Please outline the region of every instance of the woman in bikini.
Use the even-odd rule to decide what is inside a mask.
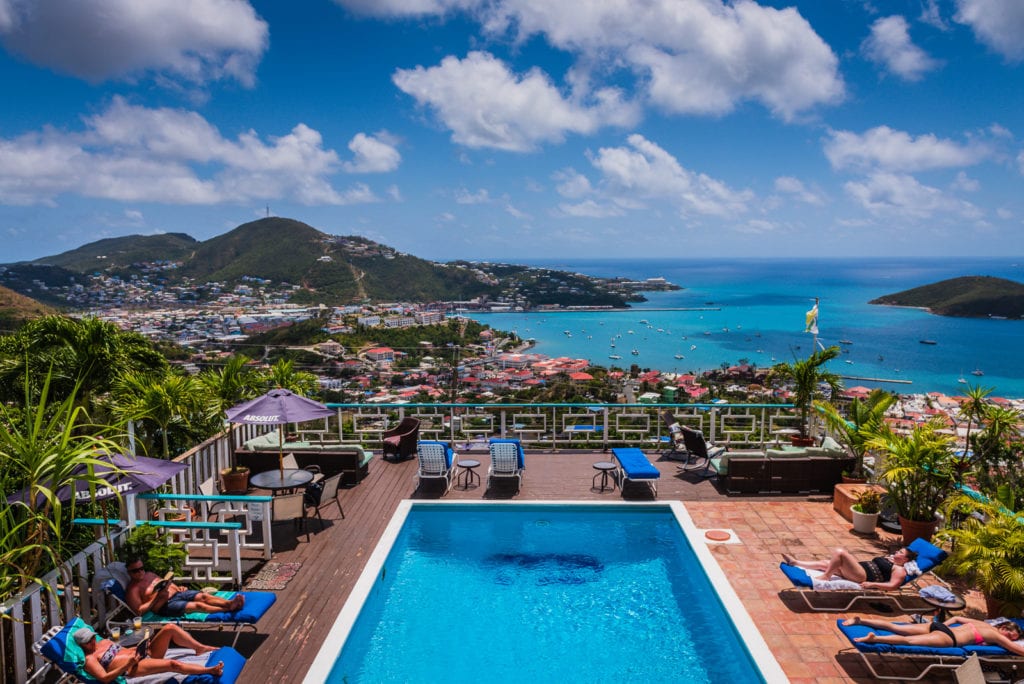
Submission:
[[[95,632],[90,627],[83,627],[75,631],[72,637],[85,654],[84,671],[99,682],[112,682],[122,675],[140,676],[170,672],[187,675],[196,674],[211,674],[217,676],[223,673],[223,661],[211,667],[163,658],[171,645],[194,650],[198,654],[204,654],[217,649],[198,642],[177,625],[167,624],[150,639],[148,654],[144,657],[133,647],[123,647],[108,639],[97,640]]]
[[[824,579],[835,576],[858,583],[864,588],[886,590],[897,588],[903,584],[907,577],[905,564],[916,559],[916,553],[904,547],[891,555],[877,557],[867,561],[859,561],[845,549],[839,548],[835,550],[829,560],[805,561],[797,560],[783,553],[783,560],[788,564],[807,569],[822,571]]]
[[[873,632],[853,640],[858,642],[939,647],[947,647],[984,644],[1001,647],[1009,652],[1019,655],[1024,655],[1024,646],[1017,643],[1021,636],[1021,631],[1018,625],[1010,620],[994,626],[980,620],[955,616],[943,622],[929,622],[918,624],[897,624],[885,620],[855,617],[844,621],[844,625],[863,625],[873,629],[884,629],[894,633],[890,635],[878,635]]]

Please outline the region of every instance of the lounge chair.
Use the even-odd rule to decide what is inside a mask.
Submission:
[[[660,477],[660,471],[651,463],[640,449],[634,448],[613,448],[612,452],[619,464],[619,480],[620,488],[623,488],[626,482],[643,482],[649,486],[655,498],[657,497],[657,481]]]
[[[983,664],[995,668],[1015,669],[1024,666],[1024,657],[1009,653],[1001,647],[984,644],[952,647],[940,647],[857,642],[853,640],[873,631],[878,635],[887,635],[893,633],[883,629],[870,628],[862,624],[845,626],[842,619],[837,619],[837,626],[852,645],[841,652],[859,655],[866,669],[877,679],[908,681],[920,681],[940,670],[955,672],[968,658],[975,657]],[[910,677],[901,669],[899,675],[880,672],[875,668],[875,661],[888,661],[891,666],[893,660],[901,660],[924,668],[916,677]],[[1014,619],[1016,623],[1024,628],[1024,620]]]
[[[416,453],[416,447],[418,440],[420,422],[417,418],[407,417],[402,419],[396,427],[386,431],[382,434],[383,442],[383,451],[382,456],[386,461],[391,455],[391,459],[396,461],[414,457]]]
[[[670,449],[663,455],[667,458],[674,460],[683,460],[688,462],[690,458],[690,453],[685,445],[682,427],[678,422],[674,414],[670,411],[666,411],[661,414],[661,417],[666,426],[668,433],[667,438],[670,444]]]
[[[491,462],[488,472],[488,488],[495,479],[516,478],[516,493],[520,489],[525,469],[525,458],[523,448],[519,440],[511,439],[492,439],[489,443]]]
[[[448,492],[452,486],[457,470],[458,457],[448,443],[439,441],[418,441],[417,448],[419,466],[416,476],[419,481],[430,479],[444,481],[445,485],[444,493]]]
[[[711,459],[719,457],[727,451],[725,447],[711,445],[705,438],[701,431],[684,426],[680,426],[681,435],[686,449],[689,455],[687,462],[683,467],[688,471],[701,471],[702,477],[713,477],[717,474],[711,468]]]
[[[918,537],[907,547],[918,554],[916,560],[920,573],[912,577],[908,576],[900,588],[892,591],[884,591],[864,589],[842,588],[832,590],[815,589],[813,578],[802,568],[784,563],[780,563],[780,568],[795,587],[785,590],[785,594],[796,593],[801,597],[809,609],[816,611],[831,612],[847,611],[859,601],[892,601],[900,611],[909,612],[921,609],[918,581],[926,574],[930,572],[947,557],[947,552]],[[848,595],[850,599],[845,605],[817,605],[811,600],[823,597],[840,597],[840,600]],[[932,573],[933,578],[944,584],[941,579]]]
[[[197,655],[190,649],[169,648],[166,658],[208,665],[224,662],[224,672],[218,677],[207,675],[183,675],[172,673],[163,673],[138,677],[118,678],[115,682],[131,684],[169,684],[173,682],[181,684],[231,684],[237,680],[246,662],[245,658],[232,647],[223,647],[204,655]],[[87,684],[98,684],[96,680],[83,671],[84,653],[71,637],[77,629],[88,626],[81,618],[76,617],[65,626],[54,626],[33,645],[33,651],[54,666],[60,669],[70,680]],[[49,667],[44,667],[36,672],[31,681],[46,673]]]
[[[256,631],[256,624],[275,602],[277,597],[274,592],[245,591],[240,593],[246,598],[242,609],[232,612],[202,613],[190,613],[177,617],[169,617],[158,615],[150,611],[141,616],[144,624],[155,625],[174,623],[185,628],[215,627],[220,628],[229,627],[236,631],[235,643],[242,628]],[[126,588],[129,582],[128,575],[122,562],[113,562],[97,573],[98,584],[102,591],[116,603],[119,608],[109,615],[106,623],[108,628],[113,625],[128,626],[136,614],[126,602]],[[218,597],[231,598],[236,592],[217,592]],[[125,620],[121,614],[129,616]]]

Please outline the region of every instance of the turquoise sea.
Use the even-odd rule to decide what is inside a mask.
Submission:
[[[920,258],[783,260],[766,259],[537,260],[529,264],[601,276],[622,276],[639,279],[661,276],[685,289],[680,291],[646,293],[648,300],[627,311],[479,314],[481,322],[537,340],[534,351],[548,355],[586,358],[599,365],[638,366],[672,372],[701,371],[746,360],[761,367],[806,356],[812,349],[813,335],[804,332],[805,314],[819,297],[819,340],[826,345],[840,345],[844,352],[831,369],[847,377],[846,385],[879,386],[902,393],[942,392],[957,395],[967,386],[958,380],[995,389],[994,396],[1024,397],[1024,320],[943,318],[920,310],[868,305],[870,299],[956,276],[989,275],[1024,282],[1024,257],[943,259]],[[911,381],[907,384],[856,379],[864,377]],[[683,308],[713,308],[718,310],[687,311]],[[920,340],[934,340],[934,345],[921,344]],[[611,354],[621,355],[621,360],[608,359]]]

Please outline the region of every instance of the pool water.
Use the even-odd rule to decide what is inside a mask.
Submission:
[[[516,505],[414,506],[413,505],[326,681],[331,682],[559,682],[755,682],[764,680],[690,545],[670,507]]]

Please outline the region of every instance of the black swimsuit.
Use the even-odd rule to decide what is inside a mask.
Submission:
[[[866,581],[875,582],[888,582],[891,578],[892,574],[893,564],[887,557],[877,557],[869,561],[863,561],[858,564],[864,569],[866,576]]]
[[[955,635],[947,625],[941,622],[933,621],[929,628],[929,632],[939,631],[945,633],[950,638],[952,646],[957,646],[957,640]]]

